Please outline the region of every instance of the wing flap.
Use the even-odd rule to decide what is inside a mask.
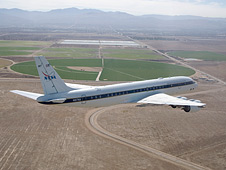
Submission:
[[[168,105],[181,106],[195,106],[202,107],[206,105],[203,103],[196,102],[194,101],[186,100],[179,98],[168,95],[163,93],[159,93],[159,94],[152,95],[141,100],[136,103],[144,103],[164,105]]]
[[[43,96],[43,94],[29,92],[25,91],[15,90],[11,90],[10,92],[21,95],[22,96],[33,99],[33,100],[37,100],[38,97]]]

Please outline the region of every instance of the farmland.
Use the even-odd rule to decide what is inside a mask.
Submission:
[[[147,49],[103,49],[103,53],[104,57],[109,58],[129,59],[162,59],[163,57],[159,55],[158,55],[152,51]]]
[[[183,67],[169,64],[154,62],[141,61],[127,60],[122,60],[109,59],[105,60],[105,65],[104,70],[102,74],[101,79],[102,80],[106,79],[112,81],[122,81],[126,80],[130,81],[139,80],[152,79],[160,77],[165,77],[181,75],[191,75],[195,73],[193,70]]]
[[[218,53],[205,51],[171,51],[173,52],[169,52],[168,51],[169,55],[174,56],[178,56],[184,58],[191,58],[203,60],[212,61],[226,61],[226,55]]]
[[[37,55],[41,55],[51,57],[67,57],[80,58],[97,57],[98,55],[98,49],[96,48],[81,48],[75,47],[73,48],[48,48],[44,50],[43,51],[38,53]]]
[[[41,49],[38,47],[0,47],[0,54],[1,56],[5,56],[20,55],[28,55],[33,53],[33,51]]]
[[[45,45],[49,45],[52,43],[48,42],[30,41],[0,41],[0,56],[23,56],[30,55],[36,51],[42,49]]]
[[[165,77],[183,75],[191,75],[195,73],[194,71],[188,68],[183,67],[164,63],[152,62],[143,61],[127,60],[105,59],[104,62],[104,67],[103,72],[100,78],[101,80],[118,81],[135,81],[140,80],[151,79],[161,77]],[[56,60],[49,60],[50,64],[54,67],[60,76],[65,79],[84,80],[95,80],[97,76],[98,72],[83,71],[79,70],[70,69],[67,67],[71,66],[92,67],[101,67],[101,59],[60,59]],[[36,69],[35,64],[32,60],[32,62],[25,62],[13,65],[11,68],[15,71],[22,73],[27,74],[38,76],[37,70]]]
[[[0,68],[8,66],[12,64],[12,62],[8,60],[2,59],[0,59]]]
[[[70,59],[61,59],[57,60],[49,60],[50,64],[53,65],[53,66],[61,77],[65,79],[69,79],[88,80],[95,80],[96,76],[97,76],[98,72],[87,72],[76,70],[70,69],[66,67],[69,66],[74,66],[99,67],[101,66],[101,60],[97,59],[80,59],[76,60]],[[32,62],[25,62],[13,65],[11,68],[15,71],[25,74],[33,75],[38,76],[38,73],[34,61],[30,61]]]
[[[84,47],[77,46],[69,47],[71,46],[66,47],[62,46],[56,47],[56,45],[54,42],[34,41],[15,41],[11,40],[9,41],[5,41],[1,40],[0,43],[0,56],[23,56],[32,55],[34,52],[39,51],[34,55],[41,55],[49,57],[79,58],[95,58],[99,57],[99,51],[98,46],[89,47],[83,46]],[[102,55],[106,58],[132,59],[163,59],[163,57],[157,54],[150,50],[141,48],[108,48],[104,47],[101,51],[101,55]]]
[[[49,41],[50,42],[44,41],[25,41],[19,40],[21,41],[15,40],[0,40],[0,47],[42,47],[47,45],[51,45],[53,43]]]
[[[147,49],[125,49],[115,48],[111,49],[109,48],[103,48],[101,52],[104,57],[107,58],[129,59],[163,59],[163,57]],[[98,48],[86,48],[76,47],[70,48],[72,47],[62,48],[55,48],[51,47],[51,48],[44,49],[43,51],[38,53],[38,55],[41,55],[51,57],[66,57],[81,58],[98,57]]]

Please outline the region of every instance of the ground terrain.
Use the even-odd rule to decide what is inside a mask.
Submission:
[[[23,97],[18,96],[9,92],[12,89],[25,89],[29,91],[42,92],[39,80],[27,79],[10,79],[1,79],[1,87],[0,91],[1,95],[1,99],[0,108],[1,106],[0,119],[1,122],[0,129],[1,138],[0,143],[0,169],[74,169],[85,169],[83,170],[107,169],[183,169],[171,164],[146,155],[146,154],[140,152],[98,136],[94,134],[86,128],[84,121],[86,113],[92,109],[68,107],[48,106],[37,104],[36,102]]]
[[[177,164],[168,162],[150,154],[145,153],[126,145],[118,143],[113,140],[95,134],[87,128],[86,118],[89,112],[94,112],[97,108],[81,108],[58,106],[53,106],[41,105],[34,101],[18,95],[8,92],[15,89],[28,91],[42,93],[41,83],[37,77],[15,73],[9,67],[12,62],[33,61],[32,56],[46,51],[50,52],[51,47],[56,48],[55,40],[59,37],[63,37],[67,34],[55,34],[43,34],[39,37],[36,33],[31,40],[43,39],[51,39],[51,42],[44,41],[40,43],[36,41],[20,42],[21,46],[25,46],[38,47],[38,49],[17,49],[15,50],[30,52],[26,55],[15,55],[9,54],[2,56],[4,60],[0,60],[4,65],[0,70],[0,169],[87,169],[93,170],[98,169],[165,169],[169,170],[184,169],[188,169]],[[185,113],[179,109],[175,109],[165,106],[147,106],[134,104],[122,105],[108,110],[100,115],[97,120],[98,124],[109,132],[116,134],[122,137],[142,144],[147,146],[212,169],[221,170],[226,169],[226,120],[225,107],[226,99],[225,95],[226,91],[226,87],[215,81],[209,81],[199,78],[203,76],[200,72],[195,75],[200,87],[192,93],[183,95],[192,98],[199,99],[207,104],[207,107],[196,113]],[[178,42],[157,40],[153,41],[142,41],[142,42],[164,52],[182,50],[189,51],[210,51],[225,54],[225,47],[220,43],[224,40],[204,41],[191,39],[196,42]],[[222,80],[226,80],[225,61],[183,61],[196,68],[206,72]],[[112,39],[123,40],[130,39],[119,35],[106,35],[88,34],[84,36],[74,33],[72,37],[81,37],[78,39],[97,39],[101,37],[106,40]],[[116,83],[117,82],[104,82],[65,80],[66,82],[91,85],[100,85]],[[176,63],[165,58],[159,59],[166,63]],[[94,51],[95,57],[99,58],[98,46]],[[65,54],[72,49],[61,49],[61,52]],[[15,51],[12,49],[6,48],[5,51]],[[16,34],[18,39],[24,35]],[[15,47],[18,47],[18,43],[13,41]],[[90,45],[84,52],[90,51]],[[79,67],[76,71],[86,68]],[[55,59],[60,57],[56,56],[50,59]],[[11,40],[14,35],[9,35]],[[2,47],[6,47],[6,41]],[[107,53],[112,52],[109,50],[104,52]],[[86,48],[84,46],[75,48]]]
[[[203,37],[205,38],[197,37],[178,37],[178,41],[160,40],[144,40],[143,42],[147,43],[147,44],[152,46],[160,50],[165,51],[175,51],[179,50],[188,51],[207,51],[216,52],[225,53],[225,45],[226,41],[225,39],[209,38]]]
[[[208,38],[194,37],[177,37],[178,41],[160,40],[143,40],[142,42],[155,48],[166,53],[172,54],[170,53],[176,51],[176,58],[183,61],[193,67],[201,71],[203,71],[218,78],[225,81],[226,79],[226,73],[225,75],[226,69],[226,51],[225,46],[226,40],[224,39],[211,38],[207,37]],[[185,57],[197,59],[201,59],[201,61],[197,60],[193,60],[189,61],[182,57]],[[181,53],[183,55],[177,55]]]
[[[201,62],[190,62],[190,64],[196,68],[198,68],[203,71],[219,78],[222,80],[226,81],[226,62],[224,61],[225,62],[209,61],[203,61]]]
[[[207,107],[199,112],[195,113],[184,114],[181,110],[174,110],[165,106],[166,107],[158,106],[151,106],[141,107],[133,105],[129,105],[125,107],[109,110],[98,117],[98,122],[104,129],[118,135],[131,140],[170,154],[189,160],[195,163],[203,165],[212,169],[225,169],[226,167],[225,161],[226,157],[225,153],[226,139],[226,133],[225,120],[226,122],[225,111],[226,107],[223,105],[226,101],[225,96],[226,88],[212,85],[208,85],[208,88],[213,88],[217,90],[200,94],[189,95],[190,98],[197,98],[203,101],[208,101]],[[206,88],[206,85],[199,85],[203,88]],[[222,147],[222,151],[218,149]]]

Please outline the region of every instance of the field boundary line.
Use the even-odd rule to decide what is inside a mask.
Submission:
[[[60,69],[54,66],[53,68],[56,70],[60,70],[61,71],[73,73],[80,74],[96,74],[97,72],[92,73],[90,72],[85,71],[83,72],[76,72],[76,70],[71,71],[67,70]]]

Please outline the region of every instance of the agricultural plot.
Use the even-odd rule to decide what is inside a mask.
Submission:
[[[178,56],[184,58],[191,58],[210,61],[226,61],[226,55],[213,52],[203,51],[171,51],[173,52],[168,52],[169,55],[174,56]]]
[[[12,64],[12,62],[8,60],[0,58],[0,68],[8,66]]]
[[[161,63],[155,62],[149,62],[141,61],[127,60],[105,59],[104,62],[104,68],[100,80],[119,81],[135,81],[155,78],[162,77],[177,76],[182,75],[187,76],[191,75],[196,72],[191,69],[175,65]],[[58,60],[49,60],[50,64],[55,68],[58,73],[63,79],[84,80],[95,80],[99,72],[76,70],[68,68],[72,66],[89,67],[101,67],[101,59],[60,59]],[[34,62],[23,62],[25,63],[14,64],[11,68],[15,71],[26,74],[33,75],[38,75],[35,64]]]
[[[42,48],[46,45],[50,45],[52,43],[48,42],[30,41],[0,41],[0,56],[12,56],[25,55],[29,55],[36,51],[41,49]]]
[[[93,57],[93,58],[98,56],[98,49],[92,48],[81,48],[75,47],[77,48],[48,48],[37,54],[40,55],[51,57],[65,57],[82,58],[88,58]]]
[[[103,56],[108,58],[112,58],[127,59],[161,59],[164,57],[157,54],[150,50],[146,49],[103,49],[102,52]]]
[[[14,55],[12,56],[19,55],[27,55],[31,54],[35,51],[41,49],[38,47],[0,47],[0,56],[10,56]]]
[[[118,81],[137,81],[141,80],[152,79],[161,77],[180,76],[189,76],[195,73],[195,71],[191,69],[180,66],[170,64],[154,62],[127,60],[106,59],[108,60],[105,60],[105,65],[104,69],[100,78],[101,80]]]
[[[52,42],[42,41],[24,41],[8,40],[0,40],[0,47],[42,47],[47,46],[52,44]]]
[[[97,59],[61,59],[57,60],[49,60],[49,62],[54,68],[60,76],[64,79],[83,80],[95,80],[98,74],[98,72],[90,72],[78,70],[69,69],[68,67],[71,66],[75,66],[94,67],[101,67],[101,60]],[[34,61],[29,61],[31,62],[25,62],[13,65],[11,68],[12,69],[15,71],[25,74],[34,75],[34,76],[38,76],[38,73]]]
[[[51,57],[84,58],[98,58],[99,56],[99,49],[96,47],[89,48],[87,47],[55,47],[43,48],[49,46],[53,43],[51,42],[35,41],[0,41],[0,55],[5,56],[30,55],[34,52],[43,49],[35,54],[37,55],[41,55]],[[161,56],[148,49],[142,49],[136,48],[132,49],[108,48],[104,48],[102,49],[101,50],[101,55],[105,58],[131,59],[162,59],[165,58]]]

